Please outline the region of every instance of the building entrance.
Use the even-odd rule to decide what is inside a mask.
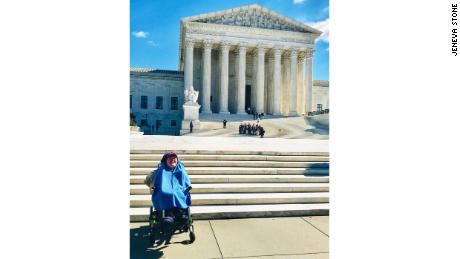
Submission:
[[[248,107],[251,107],[251,85],[246,85],[245,90],[245,111],[247,111]]]

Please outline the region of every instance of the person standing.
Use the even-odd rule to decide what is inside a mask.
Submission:
[[[190,133],[194,132],[193,131],[193,124],[191,120],[190,125]]]
[[[226,128],[227,121],[225,118],[223,121],[223,128]]]

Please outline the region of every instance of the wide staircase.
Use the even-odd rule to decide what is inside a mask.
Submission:
[[[253,217],[308,216],[329,215],[329,154],[325,152],[272,152],[230,151],[176,150],[186,169],[191,180],[193,189],[191,191],[192,200],[191,213],[195,219],[246,218]],[[151,202],[148,187],[143,184],[146,175],[157,167],[162,155],[168,150],[131,150],[130,165],[130,208],[130,222],[138,222],[147,221]]]

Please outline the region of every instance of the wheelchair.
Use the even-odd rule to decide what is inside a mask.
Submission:
[[[163,210],[155,210],[152,205],[150,208],[149,219],[150,235],[149,235],[151,247],[155,247],[156,242],[159,241],[157,246],[161,244],[165,240],[165,244],[169,244],[171,239],[174,234],[189,232],[189,241],[184,241],[189,244],[193,243],[196,238],[194,231],[193,220],[190,210],[190,206],[184,209],[177,208],[173,208],[167,211]],[[187,198],[190,198],[190,191],[192,187],[189,187],[186,191]]]

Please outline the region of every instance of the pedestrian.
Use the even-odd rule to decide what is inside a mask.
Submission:
[[[225,118],[223,121],[223,128],[226,128],[227,121]]]
[[[260,137],[263,138],[265,133],[265,131],[263,127],[260,127]]]
[[[190,122],[190,133],[194,132],[193,131],[193,124],[191,120]]]

